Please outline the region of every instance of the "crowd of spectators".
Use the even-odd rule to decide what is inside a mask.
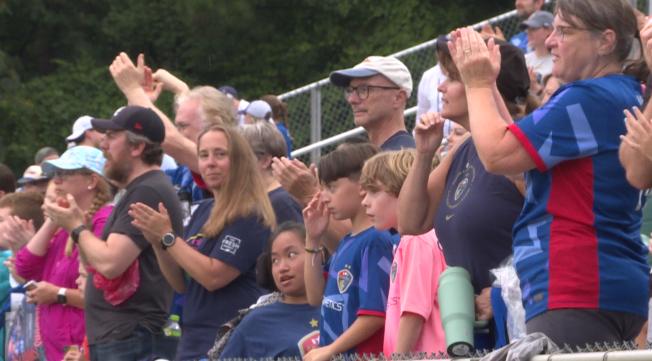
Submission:
[[[439,303],[439,278],[450,266],[464,269],[470,276],[476,319],[485,323],[477,329],[473,346],[486,350],[506,345],[504,303],[491,270],[500,267],[514,267],[519,278],[527,334],[542,333],[559,346],[634,340],[647,334],[650,271],[641,223],[647,188],[652,187],[652,106],[644,101],[645,82],[652,66],[652,19],[637,15],[627,0],[558,0],[553,13],[542,10],[543,0],[516,0],[522,32],[508,40],[490,23],[479,32],[465,27],[436,38],[437,66],[424,74],[418,87],[418,119],[412,135],[406,127],[404,112],[414,86],[409,69],[395,57],[369,56],[351,68],[332,71],[330,78],[351,107],[354,125],[364,127],[367,137],[348,140],[310,166],[290,156],[293,148],[287,105],[273,94],[247,101],[231,86],[189,85],[166,69],[150,70],[142,53],[133,60],[125,53],[118,54],[108,68],[127,105],[105,119],[84,114],[72,123],[72,133],[60,142],[68,148],[60,156],[51,144],[41,149],[20,178],[0,163],[0,291],[13,315],[23,312],[25,305],[37,305],[33,346],[40,360],[206,360],[293,357],[321,361],[339,355],[449,351]],[[155,105],[162,91],[174,93],[174,114],[167,114]]]

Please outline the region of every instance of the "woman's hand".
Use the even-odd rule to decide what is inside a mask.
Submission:
[[[448,45],[453,60],[460,73],[463,83],[470,88],[479,88],[492,87],[500,71],[500,51],[493,38],[489,39],[486,44],[481,35],[469,27],[454,31]]]
[[[133,218],[132,225],[142,231],[145,238],[154,246],[160,246],[160,239],[167,233],[173,232],[173,230],[168,212],[162,202],[158,206],[159,210],[158,212],[145,204],[139,202],[131,205],[128,213]]]
[[[303,216],[308,240],[315,241],[320,240],[328,227],[330,216],[329,212],[325,205],[321,200],[321,191],[316,193],[303,211]],[[315,244],[306,246],[317,246]]]
[[[422,115],[416,125],[414,130],[416,149],[419,153],[426,154],[434,154],[443,141],[443,132],[444,120],[438,112],[429,112]]]
[[[40,281],[35,284],[34,288],[30,289],[25,292],[27,298],[27,302],[36,304],[41,305],[45,305],[55,303],[57,300],[57,298],[59,287],[45,281]]]
[[[640,31],[640,37],[641,41],[642,49],[646,63],[649,69],[652,69],[652,18],[648,18]]]
[[[627,129],[626,135],[621,135],[621,140],[628,145],[640,152],[649,159],[652,160],[652,124],[639,109],[635,106],[633,115],[629,110],[625,110],[626,120],[625,124]]]
[[[4,223],[3,232],[0,236],[8,242],[11,249],[15,252],[24,246],[34,235],[36,231],[32,220],[25,220],[15,216],[10,216]]]
[[[26,280],[18,275],[16,271],[15,262],[15,256],[12,255],[12,256],[6,259],[3,263],[6,266],[10,273],[17,282],[23,284],[27,281]]]
[[[44,203],[43,208],[45,216],[51,219],[56,224],[69,232],[80,225],[87,223],[85,213],[77,204],[73,196],[68,194],[64,197],[60,196],[54,201],[45,200]]]

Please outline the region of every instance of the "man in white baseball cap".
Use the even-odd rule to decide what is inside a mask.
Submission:
[[[411,135],[406,131],[404,113],[408,100],[411,95],[413,85],[411,75],[407,67],[400,61],[394,57],[370,56],[352,68],[335,71],[330,74],[330,81],[335,85],[344,88],[347,102],[352,106],[355,125],[364,127],[372,143],[378,146],[383,150],[398,150],[402,148],[415,148],[415,142]]]
[[[73,145],[84,145],[93,147],[98,148],[103,136],[101,133],[93,129],[91,122],[94,118],[88,115],[83,115],[74,122],[72,130],[72,134],[67,137],[66,140],[69,144],[73,142]]]

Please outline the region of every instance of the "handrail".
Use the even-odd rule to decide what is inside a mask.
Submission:
[[[347,131],[328,138],[293,151],[291,154],[293,158],[299,157],[310,153],[311,151],[339,143],[348,138],[364,133],[364,128],[358,127]],[[404,110],[404,117],[416,114],[417,106]]]

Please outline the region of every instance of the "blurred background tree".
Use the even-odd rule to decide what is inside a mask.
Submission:
[[[237,88],[244,98],[252,99],[263,94],[284,92],[322,78],[334,69],[351,66],[371,54],[386,55],[428,40],[457,26],[474,23],[513,8],[513,0],[480,1],[352,0],[248,0],[228,1],[206,0],[128,0],[6,0],[0,2],[0,120],[0,162],[7,164],[19,175],[33,160],[33,153],[46,144],[63,151],[73,121],[82,114],[108,118],[124,101],[106,69],[118,52],[125,51],[133,58],[141,51],[153,69],[165,68],[178,75],[192,85],[206,84],[216,86],[230,84]],[[162,109],[171,113],[171,96],[162,98]]]

